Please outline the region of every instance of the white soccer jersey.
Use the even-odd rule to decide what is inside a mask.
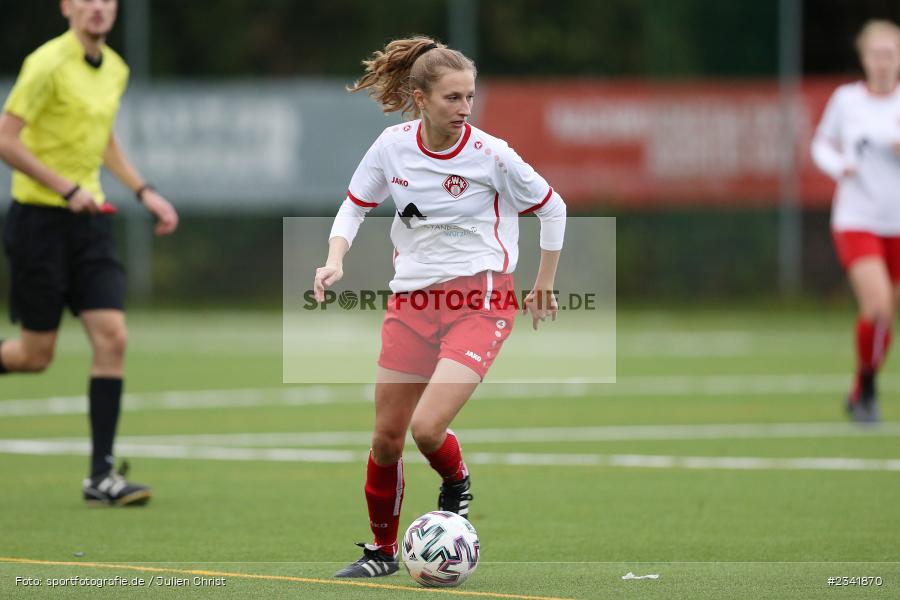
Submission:
[[[351,179],[348,195],[335,221],[331,236],[339,235],[351,242],[365,213],[391,196],[397,208],[391,230],[395,275],[389,286],[395,292],[412,291],[455,278],[487,271],[509,273],[515,270],[518,254],[518,216],[534,211],[541,220],[541,247],[547,250],[561,250],[564,234],[565,204],[547,183],[504,142],[466,123],[459,141],[448,150],[438,153],[427,150],[421,140],[421,121],[417,120],[386,128],[366,154]]]
[[[863,82],[839,86],[830,99],[812,144],[812,155],[817,166],[837,181],[832,210],[832,228],[837,231],[860,230],[886,236],[900,235],[900,159],[893,146],[900,142],[900,87],[888,94],[872,94]],[[856,170],[856,175],[844,176],[844,170],[850,166]]]

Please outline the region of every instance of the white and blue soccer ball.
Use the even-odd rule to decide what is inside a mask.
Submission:
[[[403,562],[411,577],[421,585],[429,587],[457,587],[468,579],[477,568],[480,554],[480,545],[477,532],[468,520],[454,513],[439,511],[434,511],[417,518],[406,531],[401,544]]]

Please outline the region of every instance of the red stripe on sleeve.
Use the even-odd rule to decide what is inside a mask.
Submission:
[[[547,203],[551,197],[553,193],[553,189],[551,186],[548,192],[542,201],[538,204],[526,210],[519,213],[519,215],[523,215],[531,213],[536,211],[543,207]]]
[[[360,199],[353,195],[351,191],[348,188],[347,195],[351,200],[353,202],[359,206],[366,208],[374,208],[378,206],[377,203],[372,203],[364,201]]]

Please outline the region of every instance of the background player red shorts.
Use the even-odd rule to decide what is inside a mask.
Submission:
[[[885,262],[892,282],[900,282],[900,236],[886,237],[863,231],[832,231],[833,242],[840,261],[844,269],[848,269],[858,259],[869,256],[880,256]]]
[[[418,291],[390,295],[382,329],[382,348],[378,364],[388,369],[430,377],[433,373],[439,359],[449,358],[471,368],[483,379],[512,329],[518,306],[512,275],[489,272],[483,272],[474,275],[456,278]],[[491,302],[484,302],[487,295]]]

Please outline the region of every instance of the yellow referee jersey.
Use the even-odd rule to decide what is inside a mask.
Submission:
[[[16,82],[3,109],[23,119],[26,124],[21,135],[22,142],[41,161],[51,169],[92,193],[99,204],[105,200],[100,184],[100,170],[123,92],[127,85],[129,70],[122,58],[110,48],[103,46],[101,63],[96,68],[87,62],[83,46],[71,30],[45,43],[26,58]],[[12,181],[12,197],[21,203],[65,207],[67,203],[54,191],[22,173],[14,171]]]

